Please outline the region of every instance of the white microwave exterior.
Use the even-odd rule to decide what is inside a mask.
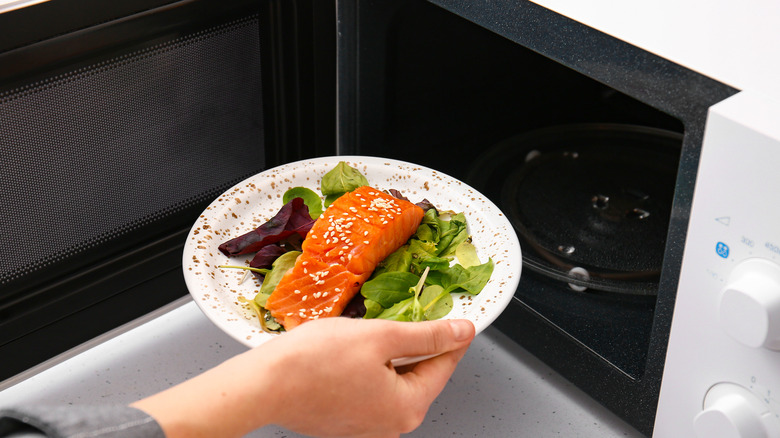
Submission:
[[[732,438],[780,438],[780,79],[780,2],[756,0],[732,1],[717,0],[633,2],[610,0],[534,0],[538,4],[605,33],[742,91],[710,108],[707,119],[668,348],[653,438]]]
[[[720,438],[730,437],[761,438],[780,438],[780,202],[780,106],[752,92],[741,92],[711,107],[709,111],[694,195],[654,431],[655,438],[679,437]]]
[[[780,1],[772,0],[664,0],[642,1],[607,0],[533,0],[535,3],[638,47],[737,89],[754,91],[780,100],[780,16]]]

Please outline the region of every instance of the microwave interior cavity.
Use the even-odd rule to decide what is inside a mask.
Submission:
[[[380,40],[365,33],[384,32],[387,49],[361,52],[361,57],[380,52],[383,56],[361,64],[360,80],[382,87],[361,85],[359,106],[373,109],[360,112],[359,151],[391,150],[399,158],[424,164],[457,176],[492,199],[511,220],[519,235],[524,255],[524,276],[535,280],[516,291],[517,299],[573,338],[632,377],[643,372],[671,212],[684,130],[681,121],[616,89],[431,4],[411,0],[388,17],[386,29],[361,29],[361,41]]]
[[[706,108],[735,91],[716,82],[531,3],[503,1],[476,9],[469,1],[375,1],[370,9],[351,2],[340,3],[340,14],[354,19],[341,24],[357,33],[357,46],[341,45],[340,76],[341,152],[394,157],[426,165],[461,179],[494,201],[514,224],[523,248],[523,276],[512,303],[496,323],[499,329],[646,433],[651,429],[680,260],[676,243],[683,241]],[[356,115],[345,122],[344,114]]]

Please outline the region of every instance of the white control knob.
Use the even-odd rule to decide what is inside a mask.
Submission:
[[[758,258],[746,260],[735,267],[729,277],[727,285],[721,296],[719,311],[720,323],[727,333],[735,339],[748,346],[756,348],[763,347],[775,350],[780,350],[780,266],[770,261]]]
[[[770,410],[769,406],[744,387],[730,383],[721,383],[712,387],[706,394],[703,406],[703,411],[694,418],[694,429],[698,438],[775,438],[780,436],[780,419]]]

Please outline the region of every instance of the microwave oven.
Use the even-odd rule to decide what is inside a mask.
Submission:
[[[90,0],[53,0],[0,14],[0,177],[2,181],[0,292],[0,380],[13,377],[103,333],[187,294],[181,271],[181,253],[187,231],[204,207],[227,188],[262,170],[303,158],[331,155],[383,156],[421,164],[461,179],[493,200],[512,221],[523,245],[523,277],[511,303],[494,326],[647,436],[773,436],[780,411],[771,390],[777,387],[777,253],[780,239],[772,226],[780,217],[769,201],[777,182],[772,164],[778,161],[775,107],[766,97],[713,77],[576,19],[563,2],[422,0],[323,1],[307,0],[135,0],[113,3]]]

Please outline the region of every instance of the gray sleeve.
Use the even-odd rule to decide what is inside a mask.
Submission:
[[[31,438],[35,437],[64,438],[165,438],[164,434],[157,422],[143,411],[131,407],[120,405],[78,406],[57,406],[35,405],[0,410],[0,438]]]

